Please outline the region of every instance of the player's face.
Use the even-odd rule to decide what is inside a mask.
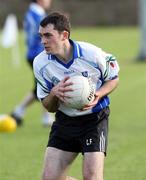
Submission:
[[[63,48],[64,38],[65,40],[64,35],[63,31],[62,33],[59,33],[56,29],[55,31],[54,26],[53,24],[49,24],[45,27],[41,27],[40,25],[39,32],[41,39],[41,41],[44,46],[45,49],[48,54],[52,54],[56,55],[59,54],[60,50],[61,49]]]

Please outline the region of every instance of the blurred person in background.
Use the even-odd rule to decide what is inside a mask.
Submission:
[[[38,32],[40,21],[46,16],[46,12],[49,8],[50,9],[51,4],[51,0],[32,0],[27,11],[26,12],[24,19],[24,29],[26,37],[26,45],[27,49],[26,56],[27,62],[31,69],[32,71],[33,69],[33,61],[36,56],[42,51],[43,51],[43,47],[40,41],[40,36],[39,38]],[[37,100],[36,91],[36,81],[34,77],[34,87],[24,98],[15,108],[11,114],[12,117],[16,120],[17,124],[18,125],[22,125],[23,120],[26,109],[26,108]],[[49,114],[43,107],[42,122],[44,126],[51,125],[53,121],[53,118],[51,114]]]

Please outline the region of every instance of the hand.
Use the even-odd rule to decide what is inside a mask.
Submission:
[[[95,97],[93,101],[90,103],[84,106],[85,107],[81,110],[83,111],[93,108],[98,102],[100,98],[100,96],[99,92],[96,92],[94,96]]]
[[[56,86],[52,88],[51,93],[56,96],[59,100],[65,103],[65,99],[66,97],[69,98],[69,96],[65,95],[65,92],[72,91],[74,90],[70,87],[73,83],[71,82],[67,82],[67,80],[71,77],[66,77],[61,81],[56,85]]]

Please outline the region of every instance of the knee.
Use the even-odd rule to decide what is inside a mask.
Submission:
[[[47,172],[43,171],[42,176],[42,180],[49,180],[49,174]]]
[[[86,180],[96,179],[96,173],[95,173],[91,171],[86,171],[83,175],[83,179]]]
[[[55,178],[52,173],[47,171],[43,171],[42,176],[42,180],[55,180]]]
[[[85,171],[83,175],[83,179],[86,180],[93,180],[91,179],[98,180],[103,180],[103,174],[98,173],[97,170],[95,170],[89,169]]]
[[[53,170],[51,171],[52,170],[48,171],[50,170],[45,171],[45,169],[42,174],[42,180],[57,180],[61,179],[62,176],[56,172],[53,172]]]

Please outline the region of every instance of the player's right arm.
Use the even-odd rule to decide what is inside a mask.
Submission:
[[[41,101],[43,105],[47,110],[49,112],[56,112],[59,106],[59,99],[52,93],[51,93],[43,99],[41,100],[43,101]]]
[[[33,66],[34,73],[37,83],[37,95],[38,99],[42,102],[43,106],[50,112],[56,112],[59,106],[60,101],[63,102],[65,102],[65,92],[69,91],[73,91],[72,90],[69,86],[73,84],[72,83],[67,81],[69,78],[70,77],[66,77],[56,84],[55,85],[52,81],[52,76],[50,76],[49,71],[47,68],[49,65],[49,64],[46,64],[45,58],[46,54],[42,52],[34,59]],[[48,61],[46,62],[48,63]]]
[[[50,92],[42,101],[43,106],[50,112],[56,112],[59,106],[59,101],[64,102],[65,104],[65,102],[64,98],[67,97],[63,94],[68,91],[72,91],[72,90],[69,86],[73,84],[70,82],[66,82],[69,78],[70,77],[66,77],[61,81],[58,84],[52,88]]]

